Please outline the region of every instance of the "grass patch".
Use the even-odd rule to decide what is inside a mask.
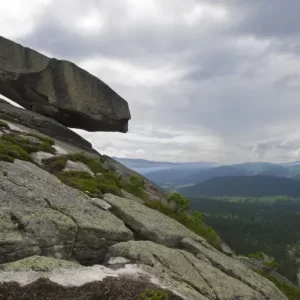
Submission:
[[[96,174],[99,173],[103,173],[107,172],[107,168],[106,170],[102,165],[102,161],[101,157],[97,158],[88,157],[83,153],[75,153],[73,154],[68,154],[43,160],[43,163],[45,167],[50,173],[55,174],[60,173],[65,167],[68,160],[76,162],[81,162],[85,164],[90,168],[92,172]]]
[[[75,171],[68,171],[66,172],[61,172],[58,178],[64,183],[72,187],[84,192],[88,192],[90,196],[97,197],[102,197],[106,193],[111,193],[116,195],[121,196],[121,191],[119,186],[118,177],[114,172],[108,172],[100,175],[92,176],[89,172]]]
[[[4,128],[9,129],[9,125],[5,122],[1,120],[0,121],[0,128]]]
[[[265,272],[257,272],[272,282],[280,289],[282,293],[286,295],[289,300],[299,300],[300,298],[300,288],[297,288],[288,284],[288,283],[279,280],[270,274]]]
[[[144,187],[144,181],[141,177],[134,175],[132,175],[128,180],[124,180],[120,183],[122,188],[133,195],[140,198],[144,200],[148,200],[148,197]]]
[[[203,222],[201,213],[197,211],[193,212],[191,215],[187,213],[183,212],[177,212],[168,205],[162,203],[158,201],[148,201],[144,204],[151,208],[159,211],[165,215],[177,221],[195,233],[204,238],[212,245],[216,248],[220,250],[220,238],[213,228],[207,225]]]
[[[27,161],[30,160],[30,157],[28,153],[23,149],[19,146],[9,141],[4,140],[0,139],[0,160],[12,163],[14,162],[14,159],[18,159]]]
[[[18,146],[27,152],[28,154],[41,151],[46,152],[53,154],[55,155],[56,151],[49,143],[49,141],[44,141],[42,137],[38,139],[42,142],[38,144],[33,143],[30,139],[29,137],[23,136],[18,135],[9,133],[10,134],[5,134],[1,137],[1,141],[2,140],[9,142]]]
[[[168,291],[163,290],[147,289],[139,295],[139,300],[167,300],[169,299],[169,295]]]
[[[28,133],[25,135],[34,137],[36,138],[43,142],[44,144],[48,144],[50,146],[56,145],[55,144],[54,140],[48,137],[44,137],[34,133]]]

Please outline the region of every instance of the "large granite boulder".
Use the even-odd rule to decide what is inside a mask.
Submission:
[[[127,241],[133,238],[132,232],[125,226],[123,222],[111,213],[95,206],[89,197],[83,193],[61,183],[59,179],[29,162],[17,160],[13,163],[0,162],[0,263],[4,263],[17,260],[32,255],[39,255],[50,256],[62,259],[74,258],[84,264],[89,264],[101,262],[105,255],[108,247],[120,241]]]
[[[0,119],[6,120],[13,123],[17,125],[19,124],[38,131],[53,138],[63,141],[81,148],[87,150],[94,152],[91,144],[79,135],[70,129],[62,125],[56,121],[52,119],[31,111],[26,110],[12,105],[6,101],[0,98]]]
[[[67,61],[50,58],[26,47],[0,36],[0,93],[17,103],[28,110],[34,111],[54,119],[67,127],[84,129],[90,131],[113,131],[128,132],[128,122],[131,117],[127,102],[102,81],[96,77],[72,63]]]

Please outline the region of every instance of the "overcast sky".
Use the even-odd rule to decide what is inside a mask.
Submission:
[[[92,133],[76,130],[101,152],[113,156],[174,161],[215,161],[222,163],[249,161],[263,161],[278,162],[300,160],[300,0],[206,0],[4,0],[0,0],[0,34],[53,57],[71,60],[103,80],[128,101],[132,116],[127,134],[117,133]]]

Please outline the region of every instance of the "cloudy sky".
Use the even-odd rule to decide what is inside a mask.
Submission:
[[[103,80],[128,101],[132,116],[128,133],[90,133],[77,130],[81,135],[89,140],[102,153],[114,156],[174,161],[216,161],[222,163],[249,161],[265,161],[278,162],[300,160],[300,0],[292,0],[142,0],[0,0],[0,34],[53,57],[71,60]]]

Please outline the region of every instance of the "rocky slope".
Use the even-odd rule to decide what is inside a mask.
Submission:
[[[63,120],[55,115],[42,116],[44,109],[31,112],[10,105],[0,100],[0,299],[20,300],[31,299],[115,299],[132,300],[136,299],[241,300],[286,300],[286,296],[271,282],[252,270],[223,245],[218,243],[215,234],[199,219],[180,215],[167,205],[167,198],[163,191],[151,182],[109,157],[100,154],[87,142],[63,125],[73,124],[74,119]],[[45,106],[51,110],[65,94],[51,94],[59,85],[52,85],[52,81],[43,80],[48,77],[49,67],[53,62],[54,74],[60,74],[54,70],[60,63],[41,56],[29,50],[5,41],[7,55],[20,66],[28,68],[29,63],[44,66],[33,73],[35,79],[34,90],[47,97]],[[32,99],[40,105],[39,99],[19,88],[22,81],[28,87],[31,81],[28,75],[21,76],[18,72],[5,73],[16,76],[11,79],[4,75],[0,88],[3,92],[3,86],[29,104]],[[108,106],[114,110],[112,114],[103,109],[99,114],[92,109],[95,119],[107,120],[107,127],[97,126],[103,130],[114,129],[109,121],[112,115],[120,115],[111,94],[103,94]],[[88,90],[93,89],[87,85],[94,84],[96,79],[86,77],[82,84]],[[83,117],[88,115],[82,106],[75,106],[73,117],[78,111]],[[94,103],[94,97],[85,99],[86,108]],[[88,116],[86,120],[86,129],[94,128]],[[67,98],[78,104],[75,95],[70,93]],[[65,116],[66,110],[60,109],[61,116]],[[70,88],[78,83],[70,80]],[[214,239],[204,239],[211,235]],[[16,77],[22,80],[14,82]],[[25,52],[27,60],[23,60]]]
[[[4,155],[2,145],[0,168],[0,253],[1,271],[0,280],[4,282],[18,281],[21,285],[32,283],[39,278],[54,278],[69,269],[77,268],[82,276],[92,270],[93,276],[86,283],[102,280],[103,275],[97,268],[110,269],[112,273],[108,273],[107,277],[116,276],[124,280],[130,278],[133,269],[137,280],[141,280],[145,283],[172,291],[183,299],[284,299],[287,298],[269,281],[251,270],[234,257],[230,257],[214,248],[201,237],[173,219],[146,206],[144,200],[123,189],[119,195],[104,192],[99,198],[90,195],[89,191],[79,190],[68,185],[52,169],[53,175],[49,170],[49,166],[43,158],[64,157],[69,156],[63,167],[63,173],[78,172],[94,177],[102,176],[93,172],[90,167],[82,162],[72,160],[72,154],[80,152],[93,159],[100,158],[104,173],[112,169],[118,173],[121,178],[127,178],[135,174],[112,159],[82,149],[54,138],[51,146],[53,150],[31,152],[39,149],[47,137],[34,129],[8,121],[2,122],[0,142],[12,142],[30,152],[29,157],[20,157],[11,162]],[[147,180],[144,189],[148,199],[165,201],[162,191]],[[49,262],[38,263],[31,257],[38,257],[39,261],[44,257],[54,258]],[[9,151],[6,154],[11,157],[21,155]],[[117,262],[111,270],[113,260]],[[62,284],[58,278],[53,281]]]

